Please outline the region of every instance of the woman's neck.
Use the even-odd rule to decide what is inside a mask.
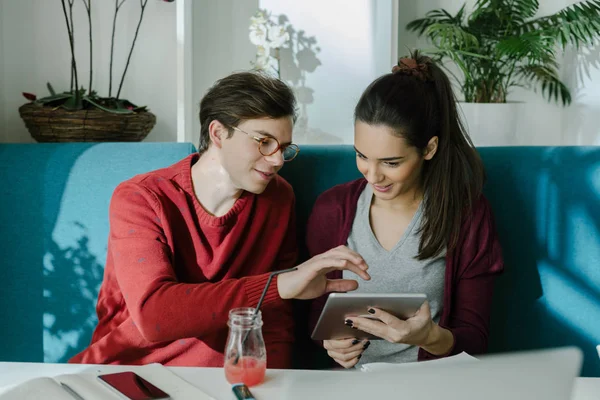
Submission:
[[[232,208],[236,201],[244,191],[236,187],[232,181],[230,176],[222,165],[219,155],[213,148],[209,148],[200,157],[196,163],[192,166],[191,173],[193,187],[196,197],[204,209],[209,213],[217,217],[225,215]]]
[[[392,199],[386,200],[373,196],[372,206],[373,206],[395,212],[403,212],[416,210],[420,204],[423,198],[423,193],[420,187],[415,187],[401,193]]]

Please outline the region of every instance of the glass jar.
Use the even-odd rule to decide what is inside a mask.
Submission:
[[[264,379],[266,370],[266,349],[262,333],[262,316],[260,311],[255,315],[255,308],[236,308],[230,310],[228,323],[229,329],[229,333],[225,351],[225,359],[224,368],[227,381],[232,384],[239,383],[243,383],[250,387],[262,383]]]

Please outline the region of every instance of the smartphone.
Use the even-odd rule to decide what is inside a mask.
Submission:
[[[125,372],[99,375],[98,379],[102,382],[108,385],[126,398],[132,400],[147,400],[170,399],[169,395],[149,382],[133,372],[129,371]]]

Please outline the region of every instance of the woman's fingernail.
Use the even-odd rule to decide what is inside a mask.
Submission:
[[[347,319],[345,321],[345,325],[352,327],[353,327],[353,322],[351,320]]]
[[[352,341],[352,345],[355,345],[359,343],[361,341],[357,339],[356,339]]]
[[[364,344],[363,349],[366,350],[370,345],[370,341],[368,341]]]
[[[368,311],[369,313],[374,314],[375,314],[375,310],[373,308],[369,308]]]
[[[361,360],[360,359],[362,356],[362,354],[361,354],[357,356],[357,360]]]

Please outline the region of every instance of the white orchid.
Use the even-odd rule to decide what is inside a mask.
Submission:
[[[275,71],[279,77],[280,69],[279,48],[283,47],[290,39],[290,36],[285,25],[280,25],[275,21],[273,16],[266,10],[260,9],[254,16],[250,18],[249,36],[250,40],[257,48],[256,58],[253,64],[256,69],[268,71]]]
[[[263,25],[266,24],[267,20],[266,15],[265,17],[265,12],[259,10],[254,16],[250,18],[251,24],[251,26]]]
[[[285,30],[284,26],[278,25],[273,25],[268,27],[268,38],[270,42],[270,48],[279,48],[289,41],[290,37],[289,33]]]
[[[251,27],[249,36],[250,40],[254,45],[259,46],[263,46],[263,47],[267,45],[267,27],[263,25],[257,25],[252,27]]]

